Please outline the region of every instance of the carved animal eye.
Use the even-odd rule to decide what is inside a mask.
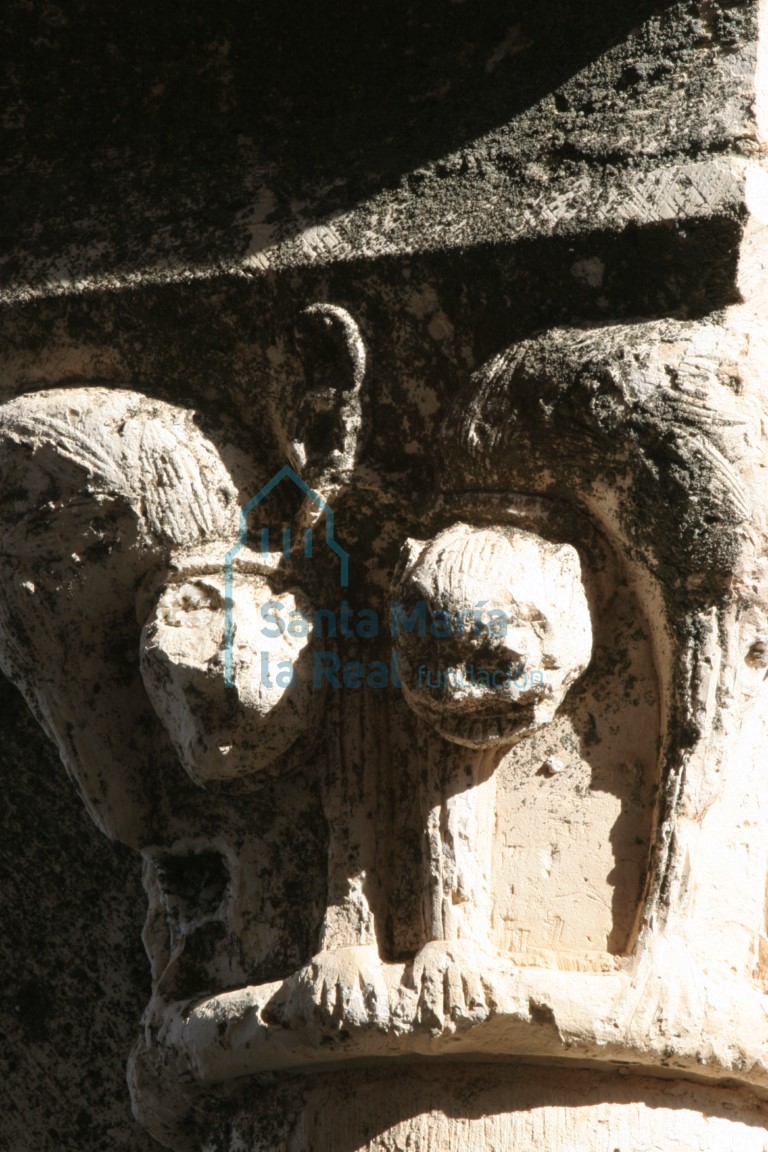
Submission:
[[[188,611],[193,611],[203,608],[218,609],[223,606],[223,600],[218,590],[210,585],[196,583],[184,586],[180,591],[181,606]]]
[[[160,608],[163,624],[174,627],[180,627],[194,621],[186,619],[196,614],[223,611],[224,601],[222,591],[210,580],[201,578],[188,581],[174,588],[169,588],[163,596]]]

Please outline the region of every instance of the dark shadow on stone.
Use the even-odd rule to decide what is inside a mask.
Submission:
[[[287,235],[342,208],[346,209],[530,108],[650,16],[672,6],[647,0],[552,0],[548,3],[452,3],[447,0],[349,0],[283,5],[207,0],[189,7],[107,3],[96,10],[82,0],[61,9],[10,0],[0,21],[0,42],[10,66],[4,104],[9,110],[6,167],[10,179],[2,214],[6,282],[24,278],[30,256],[43,277],[65,274],[71,252],[95,270],[123,270],[136,259],[210,262],[247,252],[249,229],[244,219],[259,201],[259,187],[269,190],[256,215]]]
[[[55,752],[34,721],[19,694],[0,677],[0,714],[3,736],[0,760],[4,798],[0,809],[0,970],[3,974],[0,1013],[0,1149],[57,1152],[66,1147],[85,1152],[150,1152],[158,1146],[131,1118],[124,1068],[149,991],[149,970],[140,941],[145,902],[141,887],[139,859],[126,849],[109,843],[90,821]]]
[[[5,386],[11,391],[102,382],[132,387],[158,398],[213,411],[274,451],[268,408],[293,394],[304,379],[304,364],[294,329],[302,310],[319,301],[345,306],[359,325],[370,356],[366,388],[371,398],[373,435],[366,452],[393,473],[422,465],[441,415],[421,413],[409,392],[413,383],[432,389],[441,407],[489,357],[543,328],[673,315],[694,319],[738,301],[736,281],[740,223],[722,216],[678,226],[668,223],[477,248],[345,262],[322,268],[291,269],[248,280],[223,275],[209,281],[106,291],[27,302],[0,312],[0,345],[7,361]],[[579,260],[599,259],[604,268],[602,285],[589,286],[573,273]],[[401,418],[406,410],[412,422],[411,441],[419,448],[416,455],[404,453]],[[437,308],[446,319],[448,336],[437,340],[429,329]],[[276,458],[263,469],[266,476],[286,461]],[[436,303],[420,310],[416,305],[431,293]],[[414,481],[423,489],[429,484],[427,471]],[[276,361],[269,353],[277,347],[282,353]]]

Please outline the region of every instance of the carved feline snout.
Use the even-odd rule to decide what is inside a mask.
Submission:
[[[554,544],[520,528],[473,528],[460,522],[428,541],[407,541],[394,582],[396,646],[400,657],[404,693],[411,707],[448,739],[474,748],[496,743],[511,744],[552,719],[570,686],[588,666],[592,649],[592,625],[577,552],[569,544]]]
[[[312,678],[311,631],[303,636],[283,630],[276,634],[265,626],[263,610],[274,596],[266,571],[238,571],[232,590],[233,629],[231,650],[232,682],[228,684],[225,677],[225,581],[222,563],[223,548],[217,548],[204,564],[199,558],[180,558],[177,572],[169,575],[143,628],[141,642],[141,670],[148,696],[179,754],[181,763],[195,782],[231,779],[278,768],[278,762],[300,738],[317,726],[323,693]],[[298,612],[306,619],[311,615],[308,600],[298,588],[280,593],[285,613]]]

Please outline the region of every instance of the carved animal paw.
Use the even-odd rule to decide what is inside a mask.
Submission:
[[[376,951],[369,946],[359,946],[320,953],[294,977],[293,986],[282,1014],[283,1019],[288,1026],[302,1034],[306,1040],[316,1043],[326,1042],[329,1037],[342,1037],[351,1030],[374,1028],[386,1029],[391,1019],[389,996],[384,967]]]
[[[483,1022],[492,1015],[496,1007],[496,996],[494,992],[492,974],[496,958],[487,954],[470,941],[436,941],[428,944],[416,956],[412,970],[412,979],[417,998],[415,1023],[435,1033],[463,1030]],[[481,979],[479,972],[485,973]]]

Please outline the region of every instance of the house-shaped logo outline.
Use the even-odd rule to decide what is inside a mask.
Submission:
[[[339,579],[340,588],[348,587],[349,565],[349,555],[335,539],[333,510],[321,496],[306,484],[293,468],[286,464],[240,509],[240,528],[238,541],[226,554],[224,559],[225,581],[225,627],[224,631],[225,683],[227,687],[233,687],[232,662],[234,633],[233,610],[233,566],[235,558],[248,543],[248,516],[284,479],[290,480],[325,516],[325,539],[329,549],[339,557],[340,566]]]

